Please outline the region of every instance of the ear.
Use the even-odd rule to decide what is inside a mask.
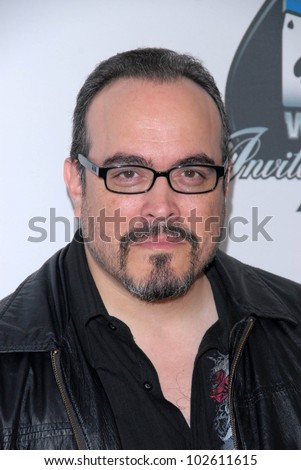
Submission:
[[[77,165],[77,162],[73,160],[70,157],[65,160],[64,165],[64,177],[65,183],[67,187],[69,196],[71,199],[73,204],[75,217],[79,217],[80,215],[82,203],[82,185],[80,176]]]
[[[229,193],[229,186],[230,178],[232,167],[232,162],[231,160],[228,164],[224,181],[224,186],[225,198],[227,198]]]

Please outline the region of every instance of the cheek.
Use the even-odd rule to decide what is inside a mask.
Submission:
[[[85,214],[85,218],[95,219],[95,229],[97,234],[101,240],[110,241],[113,243],[118,243],[121,237],[128,232],[129,228],[139,220],[139,215],[141,212],[141,202],[133,196],[120,195],[110,192],[109,193],[106,189],[92,188],[86,193]]]
[[[197,196],[197,198],[191,200],[181,207],[182,216],[185,220],[189,230],[190,230],[202,239],[206,238],[206,234],[212,234],[216,235],[219,231],[219,227],[223,224],[224,216],[224,207],[225,201],[223,192],[219,191]]]
[[[118,195],[110,192],[105,188],[103,181],[93,178],[93,180],[87,180],[85,199],[85,204],[88,210],[90,216],[97,216],[100,210],[104,210],[108,215],[113,216],[115,210],[120,206],[119,201]]]
[[[212,200],[209,207],[208,213],[207,213],[204,225],[204,237],[207,235],[212,243],[218,242],[221,232],[221,227],[223,227],[224,222],[225,206],[225,202],[224,193],[220,192],[217,197]]]

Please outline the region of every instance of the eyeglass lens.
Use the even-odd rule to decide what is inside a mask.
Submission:
[[[184,167],[171,169],[168,173],[169,183],[174,190],[185,193],[199,193],[209,191],[215,187],[217,180],[217,174],[214,167],[206,166],[186,166]],[[108,189],[117,192],[131,193],[140,192],[144,192],[150,189],[156,176],[152,170],[144,167],[134,166],[126,166],[118,168],[113,168],[108,171],[106,182]]]

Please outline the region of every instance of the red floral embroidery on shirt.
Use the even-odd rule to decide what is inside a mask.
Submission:
[[[210,398],[216,399],[215,400],[219,403],[221,403],[224,399],[228,397],[228,392],[229,376],[226,376],[225,372],[222,370],[218,370],[213,377],[213,381],[214,387],[210,396]]]

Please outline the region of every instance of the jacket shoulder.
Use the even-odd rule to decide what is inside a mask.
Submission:
[[[14,292],[0,301],[0,351],[22,351],[28,348],[29,343],[34,350],[48,350],[58,343],[64,328],[64,315],[62,315],[62,309],[64,305],[64,279],[62,263],[68,246],[58,252],[45,262],[43,266],[37,271],[24,280]]]
[[[251,266],[238,260],[219,250],[218,251],[215,260],[217,268],[225,283],[228,289],[237,300],[240,306],[249,306],[249,314],[251,308],[255,309],[255,313],[264,312],[281,316],[287,319],[291,317],[294,322],[297,315],[301,320],[301,308],[300,304],[301,294],[301,285],[296,282],[286,278],[269,272],[260,268]]]

